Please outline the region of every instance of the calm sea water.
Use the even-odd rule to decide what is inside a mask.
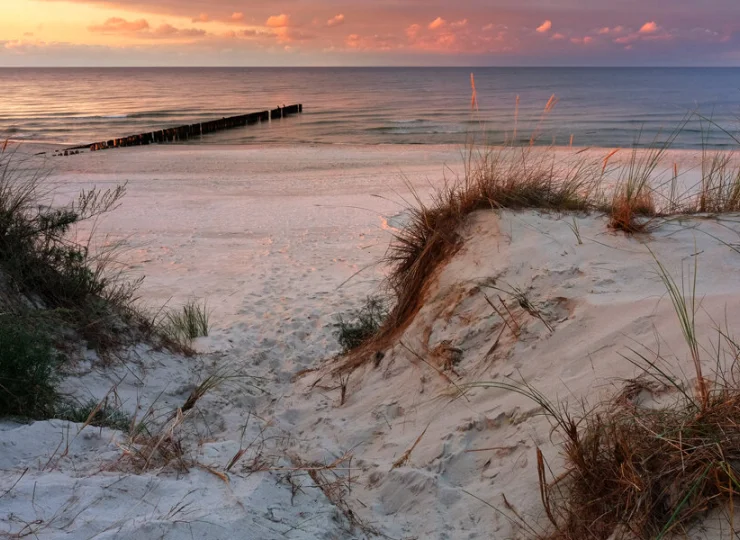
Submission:
[[[519,95],[517,138],[527,140],[533,131],[541,132],[541,143],[569,144],[571,135],[576,146],[613,146],[646,145],[656,139],[664,139],[690,112],[698,109],[735,136],[740,128],[740,69],[552,68],[327,68],[259,69],[245,68],[9,69],[0,69],[0,137],[70,143],[85,143],[271,108],[283,104],[304,103],[304,115],[206,136],[190,144],[216,143],[245,144],[285,142],[341,144],[462,144],[472,138],[496,144],[514,136],[516,102]],[[737,144],[725,133],[694,116],[677,140],[676,147],[729,146]],[[479,110],[472,113],[470,72],[475,76]],[[552,94],[559,98],[555,109],[543,119],[542,110]]]

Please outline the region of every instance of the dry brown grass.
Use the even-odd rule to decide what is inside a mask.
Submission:
[[[531,147],[515,148],[506,147],[477,152],[471,149],[466,157],[466,167],[464,179],[448,183],[426,203],[416,191],[412,191],[416,203],[409,208],[409,219],[407,225],[395,235],[384,260],[390,267],[388,284],[396,302],[377,334],[348,356],[338,371],[351,370],[363,364],[373,354],[405,328],[420,307],[430,277],[441,264],[456,252],[462,245],[461,231],[468,216],[479,209],[537,209],[542,211],[563,212],[586,211],[595,207],[598,167],[586,160],[577,160],[567,163],[558,160],[551,151]]]
[[[556,531],[545,537],[554,540],[607,539],[621,529],[639,538],[663,538],[670,533],[685,533],[694,522],[712,508],[723,508],[740,494],[740,390],[735,386],[719,385],[710,395],[706,406],[700,408],[693,399],[682,399],[658,409],[645,408],[633,402],[615,403],[609,409],[577,419],[562,415],[558,420],[558,429],[565,437],[563,451],[568,467],[566,474],[547,484],[545,467],[541,460],[539,468],[544,504]]]

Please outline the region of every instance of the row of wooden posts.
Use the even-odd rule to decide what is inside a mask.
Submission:
[[[89,144],[66,150],[64,154],[88,147],[90,151],[95,151],[113,148],[182,141],[194,137],[229,129],[255,124],[261,122],[278,119],[303,112],[302,103],[278,108],[268,111],[264,111],[200,123],[176,127]]]

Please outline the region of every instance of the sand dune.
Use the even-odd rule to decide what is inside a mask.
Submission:
[[[535,450],[540,447],[554,472],[562,465],[549,423],[532,401],[508,391],[476,388],[453,400],[459,386],[475,381],[525,380],[549,397],[576,405],[583,398],[594,404],[615,394],[641,371],[623,357],[632,348],[664,352],[675,372],[691,379],[692,366],[649,247],[677,279],[698,261],[697,290],[703,300],[697,322],[701,335],[711,337],[715,324],[739,320],[738,225],[734,220],[692,218],[665,223],[648,236],[630,238],[609,231],[601,216],[576,216],[582,245],[571,228],[572,217],[534,212],[477,212],[466,225],[464,246],[433,278],[417,316],[376,366],[372,363],[350,374],[343,405],[339,385],[323,362],[340,352],[334,335],[336,316],[361,305],[380,285],[386,269],[376,264],[387,248],[393,228],[402,224],[411,185],[423,196],[463,170],[458,147],[194,147],[126,149],[54,159],[54,177],[61,198],[91,185],[129,184],[125,203],[96,230],[130,246],[124,257],[133,275],[146,274],[142,294],[150,305],[177,304],[192,296],[207,298],[216,330],[196,343],[203,357],[189,360],[141,349],[132,351],[127,366],[99,367],[94,358],[76,367],[63,386],[71,394],[101,399],[115,383],[129,411],[177,406],[206,374],[220,368],[236,376],[198,404],[203,413],[189,432],[192,458],[203,466],[181,476],[168,472],[140,474],[115,467],[124,443],[119,433],[55,421],[0,426],[0,498],[0,532],[34,531],[39,538],[285,538],[364,538],[376,531],[394,538],[527,538],[527,534],[502,498],[537,531],[546,526],[538,488]],[[521,326],[518,339],[491,308],[484,295],[504,298]],[[250,440],[260,440],[228,474],[228,483],[204,467],[223,472],[230,459]],[[698,153],[669,154],[665,168],[696,169]],[[514,292],[523,290],[542,316],[537,318],[510,300]],[[339,473],[307,474],[307,464],[338,464]],[[257,457],[272,471],[250,472]],[[336,483],[334,492],[320,489],[323,481]]]

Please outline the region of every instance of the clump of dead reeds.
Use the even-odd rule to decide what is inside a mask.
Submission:
[[[685,533],[688,527],[708,510],[728,504],[740,494],[740,433],[737,428],[740,417],[740,390],[720,385],[709,394],[705,405],[697,408],[695,400],[682,400],[658,409],[645,408],[632,403],[616,404],[609,410],[579,419],[562,416],[557,426],[565,436],[564,455],[568,465],[566,477],[547,483],[545,466],[540,458],[540,477],[544,504],[556,530],[546,538],[575,540],[584,538],[607,539],[620,529],[629,531],[639,538],[663,538],[670,533]]]

